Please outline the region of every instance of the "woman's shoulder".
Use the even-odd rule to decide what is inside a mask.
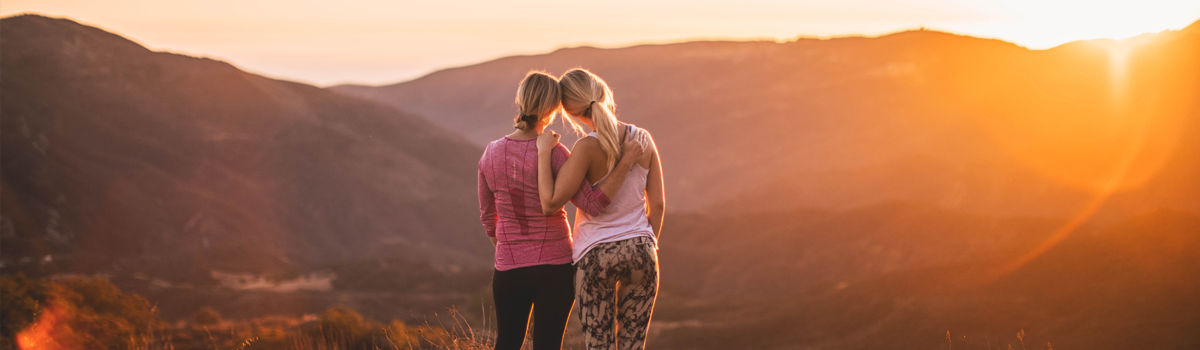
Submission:
[[[630,132],[629,136],[632,137],[640,143],[641,143],[643,147],[651,148],[653,145],[653,137],[649,131],[633,124],[628,124],[630,127]]]
[[[565,146],[560,142],[556,143],[552,150],[551,154],[552,158],[556,163],[564,161],[573,153]]]
[[[574,144],[571,149],[573,153],[577,153],[583,151],[600,150],[601,145],[599,140],[590,133],[587,137],[583,137],[577,140]]]
[[[557,152],[562,152],[567,154],[568,155],[570,154],[570,150],[563,144],[560,142],[555,144],[554,151]]]
[[[499,138],[488,143],[485,147],[485,154],[489,150],[499,147],[503,147],[505,144],[514,142],[515,141],[507,136],[503,136]]]
[[[502,144],[508,139],[506,137],[502,137],[498,139],[490,142],[484,147],[484,150],[481,156],[481,162],[491,157],[495,157],[495,151],[492,151]]]
[[[499,138],[501,139],[494,140],[485,145],[484,150],[484,155],[486,156],[489,152],[491,150],[497,145],[503,142],[504,142],[505,138]]]
[[[649,134],[650,136],[650,131],[642,127],[629,123],[631,124],[627,124],[630,128],[632,133],[636,135],[637,134],[643,134],[648,136]]]

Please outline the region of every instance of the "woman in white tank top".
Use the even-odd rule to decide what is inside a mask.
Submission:
[[[559,170],[557,177],[551,174],[551,151],[559,136],[550,132],[539,135],[539,193],[544,213],[556,211],[566,203],[584,180],[597,185],[605,182],[613,171],[628,171],[623,182],[605,210],[594,216],[578,211],[572,237],[576,298],[580,304],[580,318],[588,349],[642,349],[657,293],[658,279],[657,247],[665,209],[665,199],[661,166],[657,149],[649,132],[629,124],[619,122],[613,112],[615,105],[612,92],[604,80],[584,69],[572,69],[560,78],[563,110],[572,118],[594,130],[575,144],[571,155]],[[621,155],[623,145],[631,142],[642,145],[644,152]],[[572,121],[572,126],[578,131],[582,129]]]

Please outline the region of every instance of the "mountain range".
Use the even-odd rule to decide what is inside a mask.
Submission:
[[[284,278],[329,264],[383,257],[402,257],[434,266],[484,268],[490,265],[490,249],[478,221],[474,170],[481,148],[417,115],[309,86],[252,75],[222,61],[149,50],[118,35],[63,19],[24,15],[2,19],[1,44],[3,165],[3,256],[8,268],[55,271],[144,273],[171,281],[212,281],[211,271],[264,274]]]
[[[1069,217],[1086,210],[1097,198],[1108,201],[1097,217],[1115,221],[1162,207],[1200,210],[1200,183],[1200,161],[1195,100],[1200,99],[1197,45],[1200,41],[1200,23],[1187,28],[1118,41],[1098,40],[1071,43],[1048,50],[1030,50],[1005,42],[932,31],[908,31],[872,38],[800,39],[788,42],[695,42],[610,49],[584,47],[561,49],[549,54],[507,57],[475,65],[443,70],[412,81],[376,87],[345,85],[330,89],[418,113],[480,146],[506,133],[516,112],[512,99],[519,79],[532,68],[559,74],[572,67],[584,67],[603,77],[613,89],[619,118],[651,130],[661,148],[669,206],[674,210],[750,212],[798,208],[842,210],[889,201],[916,202],[982,214]]]

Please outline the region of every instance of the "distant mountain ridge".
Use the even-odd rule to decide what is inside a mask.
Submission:
[[[671,209],[689,211],[730,210],[755,211],[803,207],[838,210],[891,201],[926,203],[977,213],[1069,217],[1086,207],[1112,181],[1120,184],[1100,216],[1118,220],[1163,206],[1200,211],[1200,186],[1179,179],[1200,174],[1194,143],[1199,108],[1187,105],[1200,89],[1194,63],[1200,26],[1193,25],[1183,30],[1149,35],[1132,45],[1127,77],[1136,81],[1131,105],[1169,107],[1138,116],[1109,108],[1109,79],[1117,78],[1110,67],[1111,41],[1078,42],[1036,52],[1005,42],[931,31],[909,31],[872,38],[802,39],[792,42],[695,42],[610,49],[572,48],[541,55],[507,57],[475,65],[439,71],[413,81],[377,87],[346,85],[329,89],[414,111],[480,145],[508,132],[515,109],[511,98],[522,74],[533,68],[559,74],[572,67],[585,67],[605,78],[615,90],[618,116],[653,132],[661,148]],[[1133,161],[1123,175],[1115,155],[1127,152]],[[1174,94],[1150,93],[1174,88]]]
[[[438,266],[489,267],[490,251],[478,223],[474,170],[481,148],[415,115],[303,84],[274,80],[243,72],[225,62],[152,51],[116,35],[64,19],[26,15],[4,18],[0,35],[2,80],[3,186],[3,254],[7,268],[81,272],[142,271],[158,277],[188,281],[208,279],[209,270],[258,273],[282,276],[333,263],[384,257],[401,257]]]

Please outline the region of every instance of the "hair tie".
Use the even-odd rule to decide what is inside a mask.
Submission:
[[[583,115],[590,115],[592,109],[594,105],[597,101],[593,100],[591,102],[590,100],[589,106],[583,111]]]
[[[537,122],[538,118],[538,116],[534,114],[524,114],[519,116],[519,121],[524,121],[530,124],[533,124]]]

